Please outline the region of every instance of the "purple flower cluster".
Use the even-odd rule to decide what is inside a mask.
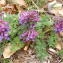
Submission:
[[[23,34],[20,35],[20,38],[25,42],[32,41],[36,40],[35,39],[38,35],[38,33],[33,29],[32,29],[28,31],[23,33]]]
[[[31,22],[38,22],[40,20],[39,15],[40,14],[36,11],[25,11],[21,13],[19,17],[19,23],[21,24],[25,24]]]
[[[25,42],[32,41],[36,40],[35,39],[38,35],[38,34],[35,30],[35,25],[38,21],[39,22],[40,19],[39,14],[37,11],[25,11],[21,13],[19,17],[19,22],[21,25],[26,24],[24,25],[28,27],[26,28],[29,30],[20,35],[20,39],[21,39]],[[28,25],[29,26],[27,26],[27,25]]]
[[[9,25],[8,22],[1,20],[0,21],[0,41],[5,40],[9,40],[9,36],[8,33],[9,29]]]
[[[56,19],[56,22],[54,24],[54,28],[56,32],[60,32],[63,31],[63,18],[61,17],[56,17],[55,21]]]

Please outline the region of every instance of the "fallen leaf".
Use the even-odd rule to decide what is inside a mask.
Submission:
[[[48,5],[48,10],[49,12],[56,3],[56,0],[49,2]]]
[[[54,9],[50,10],[49,12],[53,14],[58,15],[58,11]]]
[[[49,54],[53,55],[57,54],[57,51],[55,49],[51,48],[49,48],[48,51]]]
[[[25,6],[26,7],[27,6],[25,1],[23,0],[12,0],[12,2],[20,5],[21,6]]]
[[[5,48],[3,52],[3,57],[6,58],[10,58],[12,54],[13,56],[14,52],[15,51],[11,51],[11,44],[9,43]]]
[[[48,4],[48,11],[51,13],[55,14],[56,16],[61,15],[59,16],[63,16],[63,11],[62,4],[61,3],[56,1],[57,0],[55,0],[49,3]]]
[[[24,49],[26,52],[28,50],[28,46],[25,46]]]
[[[50,51],[54,53],[57,53],[56,50],[52,49],[54,48],[49,48],[49,52]]]
[[[62,48],[61,44],[59,42],[56,44],[56,48],[59,50],[63,49]]]
[[[32,42],[26,42],[28,43],[24,43],[26,44],[24,48],[25,52],[26,51],[28,50],[31,43]]]

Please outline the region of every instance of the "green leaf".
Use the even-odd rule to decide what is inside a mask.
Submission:
[[[49,47],[53,47],[54,48],[56,44],[57,38],[56,34],[53,32],[51,32],[51,33],[48,40]]]
[[[37,39],[35,48],[37,56],[38,57],[42,60],[45,59],[45,58],[48,54],[46,50],[46,45],[44,41],[39,39]]]
[[[51,16],[46,15],[42,16],[41,22],[42,20],[42,25],[46,26],[50,26],[53,25],[54,22],[53,21],[50,17]]]
[[[24,46],[24,43],[21,41],[20,41],[19,37],[15,37],[11,44],[12,48],[11,49],[12,51],[16,51]]]

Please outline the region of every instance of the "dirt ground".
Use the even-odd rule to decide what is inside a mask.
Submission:
[[[11,58],[12,62],[15,63],[41,63],[39,60],[36,56],[34,52],[34,50],[30,49],[28,51],[24,51],[20,50],[15,53]]]
[[[27,51],[20,50],[18,51],[11,57],[12,63],[63,63],[62,60],[59,56],[55,55],[51,56],[53,55],[48,55],[50,56],[46,57],[44,61],[40,61],[36,56],[35,51],[32,49],[30,49]]]

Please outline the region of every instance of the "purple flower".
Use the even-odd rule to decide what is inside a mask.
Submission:
[[[20,39],[21,39],[25,42],[32,41],[36,40],[35,39],[38,35],[38,33],[33,29],[28,30],[30,31],[24,32],[24,33],[20,35]]]
[[[32,11],[26,11],[22,12],[19,16],[19,23],[23,25],[26,24],[25,26],[27,26],[28,31],[23,33],[23,34],[20,35],[20,39],[21,39],[25,42],[32,41],[36,40],[35,39],[38,35],[38,33],[33,29],[35,29],[35,25],[38,21],[39,23],[40,18],[39,15],[40,14],[36,11],[30,10]]]
[[[63,18],[61,17],[56,17],[55,21],[56,21],[54,24],[54,30],[57,32],[63,31]]]
[[[40,20],[39,15],[40,14],[36,11],[32,11],[34,10],[30,11],[25,11],[20,14],[19,19],[19,23],[22,24],[33,22],[38,22]]]
[[[0,41],[5,40],[9,40],[9,35],[8,34],[9,30],[9,26],[8,22],[1,20],[0,21]]]

